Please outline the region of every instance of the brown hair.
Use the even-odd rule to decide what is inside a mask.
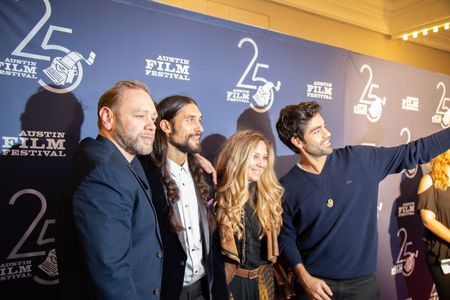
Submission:
[[[148,87],[143,83],[139,81],[135,80],[123,80],[119,81],[106,91],[105,91],[99,99],[97,107],[97,113],[98,119],[97,124],[99,129],[103,128],[102,127],[102,123],[100,118],[99,113],[102,107],[109,107],[112,111],[116,111],[116,110],[122,100],[123,93],[127,90],[132,89],[139,89],[144,91],[150,95]]]

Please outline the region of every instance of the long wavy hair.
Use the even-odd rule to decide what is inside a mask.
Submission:
[[[160,129],[160,121],[164,119],[170,122],[173,128],[175,128],[174,119],[178,112],[184,107],[189,104],[198,105],[191,97],[176,95],[164,98],[157,106],[158,116],[156,123],[156,128],[154,145],[151,160],[160,172],[165,187],[167,203],[167,211],[170,229],[174,232],[179,232],[184,230],[181,221],[176,215],[173,207],[180,198],[180,193],[176,183],[172,178],[167,167],[168,135]],[[193,177],[193,180],[203,204],[206,206],[208,213],[208,222],[209,230],[213,231],[215,227],[215,220],[208,208],[207,204],[211,189],[205,178],[205,173],[199,164],[195,155],[188,152],[188,160],[189,168]]]
[[[448,169],[450,165],[450,149],[445,152],[437,156],[431,160],[430,165],[432,169],[430,174],[433,180],[435,188],[445,191],[449,186],[450,182],[449,181]]]
[[[275,156],[272,143],[264,137],[261,133],[251,130],[243,130],[237,132],[229,138],[223,146],[218,156],[216,167],[218,179],[218,184],[216,188],[216,220],[219,227],[221,238],[229,241],[235,234],[242,240],[243,228],[241,218],[244,208],[244,204],[253,196],[249,190],[249,182],[247,174],[250,161],[253,156],[259,142],[263,141],[267,147],[268,157],[267,166],[262,173],[260,179],[256,182],[256,186],[254,190],[254,195],[256,202],[255,212],[262,228],[262,232],[260,232],[260,239],[274,228],[276,236],[279,233],[282,222],[281,216],[282,212],[281,200],[284,190],[277,180],[274,170],[274,166]]]

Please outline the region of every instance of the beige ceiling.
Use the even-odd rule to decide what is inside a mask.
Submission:
[[[450,0],[266,0],[268,1],[288,6],[292,8],[303,10],[312,13],[382,33],[389,36],[394,39],[399,38],[401,39],[403,34],[428,28],[446,23],[450,23]],[[409,37],[409,41],[450,52],[450,30],[445,30],[441,27],[437,33],[430,32],[426,37],[421,34],[415,39]]]

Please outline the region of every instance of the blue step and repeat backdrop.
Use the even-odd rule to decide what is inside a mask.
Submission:
[[[0,172],[0,299],[56,299],[58,281],[57,254],[55,250],[55,210],[71,164],[71,160],[81,138],[97,135],[96,108],[98,97],[116,81],[123,79],[138,79],[149,85],[155,102],[171,94],[186,94],[197,100],[204,116],[204,133],[202,144],[206,156],[212,160],[221,143],[239,128],[251,128],[259,130],[274,141],[277,154],[277,173],[281,176],[296,162],[297,157],[278,141],[274,125],[282,107],[305,99],[321,102],[335,148],[346,144],[395,145],[419,138],[450,126],[450,77],[382,60],[256,28],[214,18],[143,0],[112,1],[102,0],[1,0],[0,5],[0,132],[1,141]],[[423,166],[387,178],[380,186],[378,209],[379,250],[377,275],[381,285],[382,299],[437,299],[424,259],[424,249],[421,239],[423,227],[416,211],[418,182],[427,168]]]

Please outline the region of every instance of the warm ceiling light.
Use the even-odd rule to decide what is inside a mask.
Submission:
[[[442,28],[446,30],[450,30],[450,24],[448,21],[447,23],[443,23],[435,25],[431,26],[433,27],[424,28],[411,32],[407,32],[400,35],[394,35],[393,38],[396,39],[401,38],[405,41],[407,41],[413,38],[415,39],[419,37],[419,35],[428,36],[428,34],[440,32],[438,31]]]

